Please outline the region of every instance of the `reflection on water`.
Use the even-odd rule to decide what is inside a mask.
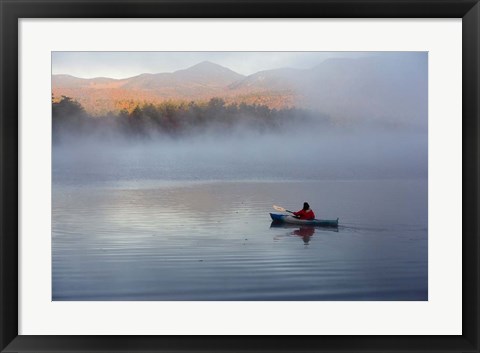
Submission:
[[[426,180],[315,181],[301,182],[253,181],[169,182],[136,180],[128,183],[89,185],[70,183],[54,183],[52,202],[53,300],[427,300],[427,195]],[[299,207],[307,199],[319,218],[340,219],[339,229],[292,225],[272,226],[269,215],[273,204],[281,204],[292,208]]]
[[[315,231],[315,227],[313,226],[303,226],[299,227],[298,225],[288,224],[272,221],[271,225],[269,226],[272,228],[282,228],[289,229],[289,232],[287,234],[300,237],[307,246],[311,238],[314,235]],[[291,230],[292,228],[296,228],[292,231]]]
[[[291,233],[302,238],[304,243],[307,244],[309,243],[311,237],[315,232],[315,231],[313,227],[302,227],[298,229]]]

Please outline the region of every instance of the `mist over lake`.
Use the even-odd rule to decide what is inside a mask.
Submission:
[[[225,135],[214,133],[180,139],[163,138],[156,141],[147,141],[131,143],[125,141],[103,142],[98,140],[76,141],[69,145],[54,148],[54,182],[63,183],[79,179],[85,182],[113,182],[117,180],[155,179],[164,180],[246,180],[250,179],[289,180],[396,178],[427,178],[427,132],[395,131],[379,128],[368,131],[361,129],[325,129],[318,127],[314,130],[301,125],[280,133],[263,134],[253,131],[241,130],[236,133]],[[57,165],[62,167],[56,170]]]
[[[170,74],[144,75],[130,79],[81,79],[54,75],[54,93],[65,97],[53,99],[52,197],[52,300],[428,300],[428,157],[426,55],[401,53],[372,57],[332,59],[311,69],[263,71],[246,76],[209,62]],[[307,200],[318,219],[339,219],[338,227],[328,228],[273,223],[268,213],[279,213],[271,207],[276,204],[296,212]],[[150,97],[152,101],[137,105],[136,98]],[[168,101],[161,100],[167,93],[172,95]],[[219,99],[208,96],[223,94]]]

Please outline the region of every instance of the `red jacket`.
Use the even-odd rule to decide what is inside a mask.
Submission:
[[[292,213],[297,216],[301,219],[310,220],[315,219],[315,215],[313,211],[313,210],[310,209],[305,211],[305,210],[302,209],[302,210]]]

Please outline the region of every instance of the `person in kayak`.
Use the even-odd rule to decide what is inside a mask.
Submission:
[[[311,220],[315,219],[315,215],[313,211],[307,202],[304,202],[303,209],[293,213],[297,218],[307,220]]]

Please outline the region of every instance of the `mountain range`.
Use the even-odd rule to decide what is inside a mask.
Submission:
[[[426,126],[428,93],[427,56],[416,53],[405,53],[405,55],[382,54],[353,59],[339,58],[328,59],[309,69],[280,68],[262,71],[246,76],[217,64],[206,61],[185,69],[170,73],[144,74],[124,79],[115,79],[102,77],[89,79],[79,78],[68,75],[52,75],[52,95],[56,101],[62,96],[68,96],[78,101],[91,114],[100,115],[125,109],[131,110],[138,105],[168,101],[207,101],[214,97],[222,98],[227,103],[236,103],[259,104],[278,109],[292,107],[313,109],[329,115],[334,119],[340,121],[363,120],[383,121],[389,123],[401,124],[405,123]]]

